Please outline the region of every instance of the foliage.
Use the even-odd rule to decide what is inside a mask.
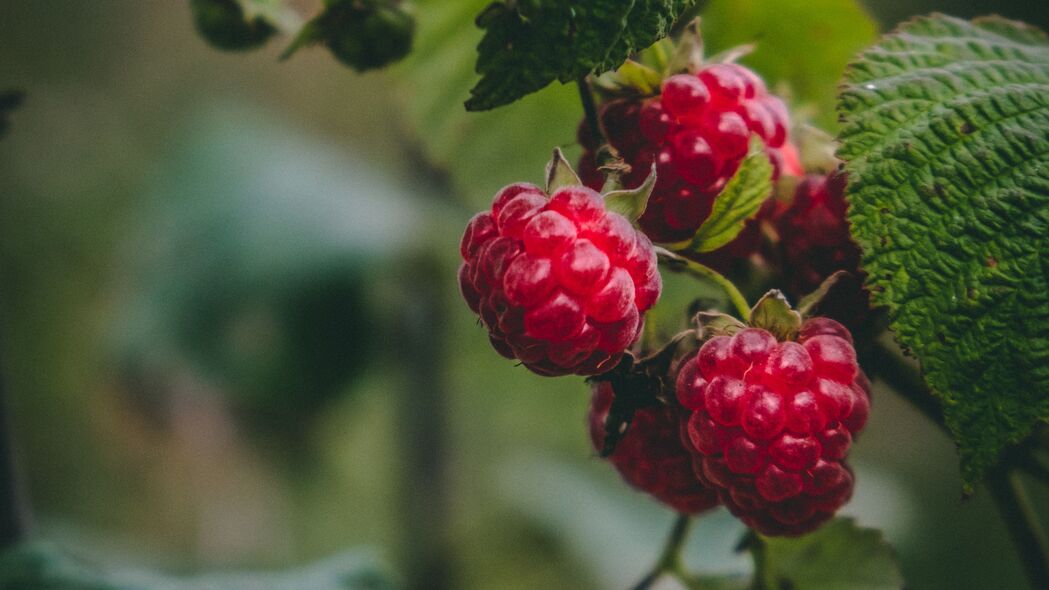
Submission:
[[[839,108],[844,122],[839,155],[848,162],[850,218],[854,234],[864,251],[863,262],[874,301],[888,307],[897,339],[918,357],[931,390],[943,400],[946,420],[959,446],[964,481],[969,490],[1007,445],[1024,439],[1038,422],[1049,422],[1049,277],[1045,257],[1049,245],[1049,41],[1041,31],[996,17],[969,22],[941,15],[909,21],[856,59],[846,73]]]

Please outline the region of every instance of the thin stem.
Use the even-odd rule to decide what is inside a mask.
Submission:
[[[1036,514],[1016,473],[1003,467],[998,467],[989,474],[986,483],[1009,531],[1032,588],[1039,589],[1049,588],[1049,546]]]
[[[1049,468],[1029,451],[1021,459],[1019,463],[1018,468],[1045,485],[1049,485]]]
[[[661,555],[655,567],[636,584],[632,588],[632,590],[647,590],[663,575],[667,573],[676,572],[680,569],[680,554],[692,522],[689,515],[680,514],[675,522],[668,537]]]
[[[607,141],[603,134],[600,125],[596,106],[591,88],[586,75],[582,75],[577,78],[577,84],[584,113],[591,134],[598,144],[605,144]]]
[[[15,455],[13,432],[8,414],[4,388],[5,384],[0,376],[0,549],[5,548],[23,539],[28,531],[28,509],[22,486],[22,482]]]
[[[725,292],[736,311],[744,321],[749,321],[750,315],[750,307],[746,299],[735,285],[728,279],[710,267],[677,255],[661,247],[656,247],[655,250],[660,261],[669,271],[689,274],[697,278],[715,283]]]

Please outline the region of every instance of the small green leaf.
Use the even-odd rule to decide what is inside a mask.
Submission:
[[[712,211],[691,240],[673,244],[671,248],[678,251],[687,250],[700,253],[713,251],[732,241],[743,229],[746,221],[756,215],[764,201],[770,196],[772,188],[771,178],[772,167],[767,156],[762,149],[752,149],[750,154],[744,159],[737,172],[714,201]]]
[[[650,173],[639,187],[632,189],[624,189],[607,192],[604,196],[605,204],[607,209],[620,214],[633,222],[637,221],[643,214],[647,206],[649,198],[655,186],[657,179],[656,168],[653,163]]]
[[[583,184],[579,177],[565,158],[563,153],[560,148],[555,148],[551,159],[547,165],[545,177],[546,179],[546,190],[547,194],[551,195],[557,190],[566,186],[580,186]]]
[[[752,540],[749,548],[754,555],[756,564],[756,586],[763,588],[789,588],[811,590],[900,590],[905,584],[892,547],[885,540],[880,530],[858,528],[852,519],[837,518],[816,531],[797,538],[760,538]]]
[[[240,0],[192,0],[191,5],[195,25],[200,35],[214,47],[229,51],[239,51],[252,49],[262,46],[276,31],[276,27],[260,15],[247,15]]]
[[[686,26],[667,65],[667,75],[686,73],[696,73],[701,69],[704,63],[704,45],[700,25],[701,19],[697,17]]]
[[[911,20],[858,57],[845,74],[839,107],[843,122],[839,156],[847,161],[849,218],[854,236],[864,252],[863,265],[874,303],[887,307],[895,337],[918,357],[930,389],[943,400],[945,419],[958,444],[964,483],[968,492],[1008,445],[1024,440],[1039,423],[1049,423],[1049,227],[1049,37],[1033,27],[999,18],[966,21],[942,15]]]
[[[591,83],[594,88],[608,97],[643,97],[652,96],[659,93],[662,81],[662,74],[652,67],[633,60],[629,59],[615,71],[606,73],[594,79]]]
[[[825,279],[816,290],[802,297],[798,304],[797,310],[803,318],[809,317],[812,311],[814,311],[835,287],[838,283],[852,276],[848,271],[838,270]]]
[[[595,0],[591,2],[565,2],[561,0],[532,0],[528,2],[494,2],[482,11],[477,23],[486,33],[478,47],[476,70],[482,77],[471,91],[471,97],[466,103],[467,110],[486,110],[507,104],[543,88],[555,80],[568,83],[592,72],[599,73],[618,68],[626,58],[667,35],[676,19],[695,0]]]
[[[415,30],[414,17],[408,13],[401,2],[389,0],[331,0],[326,3],[323,12],[307,24],[283,54],[282,59],[289,57],[300,48],[315,42],[322,42],[340,62],[360,72],[380,68],[403,58],[411,51]]]
[[[773,334],[779,340],[793,340],[800,329],[802,321],[801,315],[791,307],[785,296],[781,291],[774,289],[766,293],[753,307],[750,314],[750,324],[755,327],[763,328]]]
[[[715,312],[699,312],[695,318],[695,322],[699,329],[700,339],[704,341],[714,336],[723,335],[730,336],[747,327],[746,325],[736,318],[727,314]]]

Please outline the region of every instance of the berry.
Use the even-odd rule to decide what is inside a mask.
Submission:
[[[769,331],[748,327],[731,336],[718,335],[706,341],[697,353],[683,363],[678,372],[676,396],[689,413],[685,430],[698,479],[718,491],[721,501],[746,524],[767,535],[799,535],[812,530],[827,520],[851,497],[854,476],[845,461],[852,439],[863,427],[869,413],[869,383],[858,367],[849,331],[834,320],[815,318],[805,321],[797,341],[778,341]]]
[[[787,290],[798,296],[806,294],[817,288],[823,280],[838,270],[858,272],[861,251],[852,240],[846,216],[847,205],[844,196],[846,176],[842,173],[833,173],[826,176],[809,175],[796,188],[793,202],[788,209],[775,217],[773,222],[780,237],[780,254],[786,278]]]
[[[617,100],[604,105],[600,117],[607,139],[631,167],[631,172],[624,180],[625,186],[637,186],[645,179],[653,162],[657,165],[658,179],[647,210],[640,220],[641,228],[657,242],[675,242],[691,237],[709,215],[714,199],[737,170],[748,149],[751,135],[762,137],[776,173],[800,174],[797,153],[788,140],[789,121],[786,107],[780,99],[769,94],[762,80],[751,70],[736,64],[711,64],[694,74],[681,74],[668,77],[663,83],[660,95],[644,100]],[[582,126],[578,137],[585,150],[580,163],[581,176],[590,187],[599,188],[604,180],[595,165],[596,142]],[[733,254],[745,257],[756,248],[757,240],[747,238],[745,252]]]
[[[719,503],[717,492],[701,483],[693,471],[691,455],[684,445],[680,435],[680,419],[672,408],[660,405],[636,410],[628,430],[608,459],[628,484],[651,495],[680,513],[694,514],[708,510]],[[614,398],[613,386],[607,382],[594,384],[589,420],[591,440],[596,450],[603,448],[605,433],[605,422]]]
[[[641,315],[655,303],[662,287],[652,243],[622,216],[605,210],[601,196],[589,188],[578,186],[560,188],[550,197],[536,186],[521,183],[507,186],[496,195],[490,210],[479,213],[468,223],[459,248],[464,261],[459,270],[459,282],[463,297],[488,330],[492,346],[503,356],[518,360],[540,375],[597,374],[613,368],[641,331]]]

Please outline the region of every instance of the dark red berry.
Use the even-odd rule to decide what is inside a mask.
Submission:
[[[674,242],[690,238],[709,215],[714,200],[738,169],[749,148],[750,138],[755,135],[764,141],[776,174],[800,174],[797,152],[788,140],[789,119],[783,102],[768,93],[764,83],[753,71],[736,64],[711,64],[694,74],[677,74],[664,80],[660,95],[646,100],[618,100],[606,104],[601,111],[601,122],[610,143],[633,169],[624,184],[635,187],[643,181],[654,161],[657,165],[658,179],[647,210],[640,223],[645,232],[657,242]],[[579,139],[585,150],[580,163],[580,173],[589,187],[599,188],[604,182],[596,168],[593,142],[587,131],[581,130]],[[745,258],[755,251],[758,244],[756,226],[746,236],[722,249],[734,258]]]
[[[858,272],[861,251],[852,240],[846,216],[847,205],[844,198],[845,174],[833,173],[827,176],[808,176],[796,189],[793,202],[787,210],[772,220],[780,237],[780,254],[785,275],[787,290],[798,297],[814,290],[829,276],[839,270]]]
[[[488,329],[493,346],[505,357],[518,359],[530,369],[542,375],[597,374],[613,368],[641,330],[641,315],[657,301],[662,286],[650,240],[635,230],[625,218],[605,210],[601,196],[587,187],[564,187],[550,196],[531,184],[513,184],[496,194],[491,209],[475,216],[466,227],[460,248],[464,262],[458,273],[463,298]]]
[[[697,478],[717,490],[723,503],[748,525],[767,535],[800,535],[828,520],[851,496],[853,479],[845,460],[854,435],[864,426],[869,412],[869,383],[859,369],[848,331],[835,321],[817,317],[804,323],[798,341],[778,341],[769,331],[749,327],[731,336],[711,337],[678,371],[676,396],[689,414],[686,430]]]
[[[681,513],[694,514],[711,509],[719,503],[717,492],[701,483],[693,471],[691,455],[682,442],[680,431],[680,419],[674,409],[661,405],[639,409],[635,412],[626,433],[608,459],[628,484],[651,495],[661,502]],[[589,427],[592,443],[597,451],[603,447],[605,435],[605,422],[614,398],[613,386],[607,382],[595,384],[589,416]]]

